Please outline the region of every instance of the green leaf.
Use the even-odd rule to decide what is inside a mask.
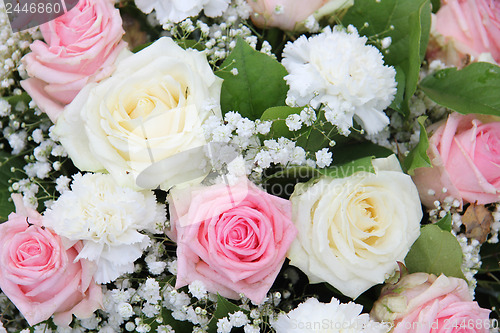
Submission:
[[[397,91],[391,104],[390,107],[404,115],[406,114],[403,110],[404,93],[405,91],[406,79],[404,71],[400,66],[396,66],[398,67],[395,67],[396,71],[396,77],[395,77],[397,84]]]
[[[451,232],[452,228],[452,221],[450,213],[447,213],[442,219],[435,223],[435,224],[443,230],[446,231]]]
[[[332,148],[333,156],[333,162],[336,164],[344,164],[348,162],[366,157],[372,157],[380,158],[387,157],[395,153],[392,150],[378,145],[371,142],[353,142],[355,143],[338,144]]]
[[[284,106],[286,95],[288,88],[283,78],[287,73],[284,67],[276,60],[267,55],[253,49],[242,39],[238,38],[235,48],[223,63],[220,70],[215,74],[224,79],[221,94],[221,106],[223,113],[230,111],[237,111],[243,116],[253,120],[260,118],[266,109],[276,106]],[[230,71],[234,68],[238,70],[237,76]]]
[[[461,70],[454,68],[444,69],[426,77],[420,82],[420,86],[423,92],[430,98],[437,103],[441,105],[463,114],[484,114],[500,116],[500,99],[498,98],[500,90],[500,67],[489,63],[473,63]]]
[[[289,115],[294,114],[299,114],[303,108],[298,107],[281,106],[276,107],[272,107],[266,110],[262,115],[260,119],[263,120],[272,120],[273,122],[269,135],[273,138],[285,137],[290,139],[294,137],[305,130],[305,127],[298,131],[294,132],[290,131],[287,126],[285,120]]]
[[[217,305],[216,310],[213,317],[208,326],[208,333],[215,333],[217,330],[217,320],[228,316],[228,314],[236,312],[241,310],[241,308],[226,299],[218,294],[217,297]]]
[[[135,47],[132,51],[134,53],[136,53],[151,45],[154,42],[147,42],[149,43],[142,44]]]
[[[432,165],[430,159],[427,154],[427,150],[429,146],[428,138],[426,130],[424,124],[426,116],[420,116],[417,120],[420,126],[420,133],[419,142],[415,148],[411,151],[405,159],[403,163],[404,168],[408,174],[413,175],[415,169],[422,167],[431,167]]]
[[[10,155],[9,153],[4,151],[0,151],[0,218],[0,222],[6,221],[9,214],[15,211],[14,203],[9,201],[11,194],[8,189],[11,184],[8,183],[9,179],[19,179],[23,178],[22,172],[18,171],[12,173],[11,170],[12,167],[23,170],[22,169],[25,164],[23,158]]]
[[[372,159],[373,161],[374,156],[369,156],[351,161],[341,165],[336,165],[323,169],[318,169],[319,172],[330,177],[335,178],[343,178],[348,177],[352,175],[357,172],[370,172],[374,174],[375,170],[372,164]]]
[[[435,13],[440,9],[441,5],[441,0],[431,0],[432,8],[432,13]]]
[[[203,51],[204,49],[204,48],[203,44],[198,41],[191,39],[185,39],[177,41],[177,44],[183,48],[183,49],[187,49],[190,48],[195,49],[199,51]]]
[[[423,272],[439,276],[440,274],[466,279],[461,271],[462,257],[462,249],[456,238],[450,232],[443,230],[438,225],[427,225],[421,228],[421,233],[419,237],[415,242],[411,248],[405,259],[405,263],[410,273]]]
[[[341,22],[345,25],[352,24],[358,29],[359,33],[366,36],[373,41],[391,36],[392,42],[388,49],[383,50],[385,62],[389,65],[393,65],[396,69],[398,65],[404,72],[405,84],[398,85],[398,95],[404,90],[404,102],[398,110],[408,115],[407,103],[415,91],[418,80],[418,75],[421,63],[424,58],[429,38],[431,19],[431,8],[429,0],[385,0],[381,1],[373,0],[355,0],[354,4],[348,11]],[[396,101],[396,105],[400,102]]]

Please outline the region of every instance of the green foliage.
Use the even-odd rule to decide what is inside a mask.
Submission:
[[[357,172],[369,172],[373,173],[375,170],[372,164],[372,159],[373,161],[374,156],[369,156],[358,159],[339,165],[335,165],[328,168],[322,169],[318,169],[321,173],[333,178],[343,178],[348,177],[352,175]]]
[[[421,81],[420,86],[423,92],[430,98],[437,103],[441,105],[463,114],[484,114],[500,116],[500,101],[499,97],[500,85],[500,67],[489,63],[473,63],[461,70],[454,68],[444,69],[426,77]]]
[[[260,118],[266,109],[273,107],[285,105],[285,99],[288,88],[283,78],[287,73],[284,67],[276,60],[267,55],[253,49],[246,43],[243,39],[239,38],[234,49],[222,65],[216,74],[224,80],[222,87],[221,98],[221,106],[223,113],[230,111],[237,111],[243,116],[253,120]],[[237,68],[238,74],[234,76],[231,72],[233,68]]]
[[[436,223],[434,224],[438,226],[443,230],[446,231],[451,232],[452,228],[452,221],[450,213],[447,213],[443,218]]]
[[[415,169],[422,167],[431,167],[432,165],[430,159],[427,154],[427,150],[429,146],[428,138],[424,123],[427,117],[425,116],[420,116],[417,120],[420,126],[420,134],[419,141],[417,145],[408,155],[405,159],[403,163],[404,168],[408,174],[413,175]]]
[[[22,169],[25,163],[22,157],[15,157],[4,151],[0,151],[0,219],[0,223],[6,220],[9,214],[13,212],[15,208],[13,203],[9,201],[11,194],[8,189],[11,184],[8,183],[9,180],[15,178],[22,178],[23,174],[19,171],[12,173],[11,168]]]
[[[371,42],[390,36],[393,41],[387,50],[383,50],[384,58],[386,63],[395,67],[399,73],[396,78],[398,82],[406,82],[398,85],[398,94],[392,107],[405,115],[409,114],[408,101],[416,90],[421,62],[424,58],[429,38],[431,19],[431,8],[429,0],[386,0],[382,1],[370,0],[355,0],[354,4],[345,15],[342,21],[344,25],[352,24],[358,29],[359,33],[368,37]],[[400,99],[404,91],[404,100]]]
[[[371,142],[358,142],[356,141],[343,144],[339,144],[332,148],[333,156],[333,160],[334,164],[344,164],[351,161],[367,157],[371,157],[380,158],[387,157],[395,153],[391,150],[386,148],[375,144]]]
[[[229,301],[225,298],[217,294],[217,307],[213,317],[208,326],[208,333],[217,333],[217,322],[218,320],[228,316],[228,314],[236,312],[241,310],[241,308]]]
[[[440,274],[466,279],[461,271],[462,257],[462,251],[460,245],[455,237],[448,231],[442,230],[438,225],[427,225],[421,228],[421,233],[419,237],[415,242],[411,248],[405,259],[405,263],[410,273],[423,272],[439,276]]]
[[[272,107],[266,110],[262,115],[260,119],[265,121],[266,120],[272,120],[273,122],[269,136],[273,138],[285,137],[290,139],[294,138],[297,134],[297,132],[293,132],[289,130],[286,124],[285,120],[289,115],[294,114],[299,114],[303,108],[299,107],[280,106],[276,107]],[[302,128],[299,132],[303,132],[305,128]]]

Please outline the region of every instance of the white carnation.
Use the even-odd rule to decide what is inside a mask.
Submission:
[[[70,191],[65,191],[44,214],[44,224],[52,229],[59,235],[74,241],[82,240],[84,245],[77,258],[96,262],[98,268],[94,278],[97,283],[106,283],[114,280],[124,273],[133,272],[135,260],[141,256],[143,251],[149,244],[149,237],[139,232],[141,230],[153,230],[156,222],[165,221],[165,212],[163,207],[157,204],[154,194],[149,191],[137,192],[129,188],[117,186],[111,175],[97,174],[76,174],[74,178]]]
[[[290,332],[295,328],[299,328],[301,333],[313,332],[317,333],[326,332],[360,332],[379,333],[387,332],[388,328],[384,325],[371,321],[368,314],[360,314],[363,308],[361,305],[351,302],[345,304],[332,297],[331,303],[320,303],[316,298],[309,298],[295,309],[286,314],[282,312],[271,324],[277,333],[285,333]]]
[[[162,0],[134,0],[138,8],[145,13],[151,13],[154,9],[156,12],[156,16],[161,25],[170,22],[178,23],[189,17],[196,16],[203,10],[205,14],[210,17],[216,17],[221,16],[228,6],[230,0],[170,0],[166,1]]]
[[[353,116],[368,134],[379,132],[390,122],[383,110],[389,106],[393,99],[396,91],[395,71],[393,67],[385,66],[382,55],[375,47],[366,44],[367,38],[359,36],[355,28],[350,26],[348,32],[337,30],[332,30],[328,27],[320,34],[308,38],[302,36],[294,42],[286,45],[283,54],[283,64],[289,73],[285,78],[290,88],[287,99],[295,101],[296,105],[303,106],[310,105],[314,108],[324,105],[327,120],[338,127],[341,133],[348,134],[353,124]]]

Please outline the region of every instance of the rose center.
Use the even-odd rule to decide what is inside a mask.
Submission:
[[[23,260],[41,253],[41,249],[40,246],[37,242],[31,241],[28,243],[23,245],[19,250],[20,259]]]
[[[156,106],[155,102],[151,100],[151,99],[147,97],[144,97],[139,99],[135,107],[131,110],[127,110],[127,112],[132,119],[135,119],[141,117],[146,117],[153,111]]]

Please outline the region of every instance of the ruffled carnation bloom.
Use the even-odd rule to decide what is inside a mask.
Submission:
[[[84,259],[77,259],[82,249],[82,243],[67,240],[52,231],[42,223],[42,217],[34,210],[24,207],[21,195],[13,195],[17,212],[9,215],[8,221],[0,224],[0,288],[23,315],[31,326],[46,320],[54,314],[53,321],[60,326],[67,326],[71,323],[73,314],[79,318],[88,318],[101,306],[102,296],[101,287],[95,283],[92,277],[96,268],[94,264]]]
[[[349,7],[353,4],[353,0],[310,0],[306,1],[302,0],[247,0],[247,2],[252,8],[254,12],[251,16],[252,21],[259,27],[277,27],[281,29],[291,31],[296,29],[298,24],[306,20],[309,16],[314,15],[315,20],[319,20],[322,16],[332,15],[335,11]]]
[[[416,168],[413,179],[418,188],[422,203],[428,207],[433,207],[436,200],[443,202],[448,197],[471,203],[484,204],[500,201],[500,122],[497,117],[474,115],[463,115],[456,113],[451,113],[447,120],[436,124],[428,129],[432,134],[429,140],[429,147],[427,152],[432,164],[433,168]]]
[[[431,41],[428,48],[428,52],[427,56],[432,59],[440,59],[449,65],[461,67],[469,62],[469,59],[500,63],[500,2],[495,0],[442,0],[442,4],[439,10],[433,17],[432,26]]]
[[[294,309],[287,313],[283,313],[279,314],[276,320],[272,321],[271,325],[277,333],[287,333],[295,331],[303,333],[354,332],[384,333],[388,331],[388,327],[386,325],[372,321],[367,313],[360,314],[364,307],[353,302],[345,303],[340,303],[338,299],[332,298],[330,303],[321,303],[315,298],[309,298]]]
[[[170,0],[166,1],[162,0],[135,0],[135,3],[140,10],[149,15],[155,9],[156,17],[161,24],[165,24],[170,22],[177,23],[182,21],[189,17],[197,16],[203,9],[206,16],[213,17],[221,16],[223,12],[227,9],[230,0]]]
[[[74,178],[70,191],[64,192],[44,214],[44,223],[53,229],[60,235],[75,241],[80,239],[83,243],[83,248],[76,259],[85,259],[97,263],[97,271],[95,275],[95,280],[100,283],[107,283],[114,280],[122,274],[133,272],[134,261],[142,255],[143,251],[149,244],[149,237],[139,232],[141,230],[153,231],[155,223],[165,222],[165,212],[163,207],[156,203],[156,199],[152,191],[137,192],[129,188],[118,187],[110,175],[98,174],[76,174]]]
[[[489,332],[489,309],[480,308],[478,304],[472,300],[467,283],[463,279],[442,275],[438,277],[424,273],[415,273],[403,276],[396,284],[389,284],[384,287],[379,298],[375,303],[370,314],[374,319],[390,323],[394,328],[391,333],[412,333],[425,332],[446,333],[450,332],[477,333],[484,333]]]
[[[26,90],[41,110],[45,112],[54,123],[63,111],[65,105],[69,104],[83,87],[89,82],[97,82],[111,75],[115,67],[115,63],[121,51],[125,49],[127,45],[122,39],[124,32],[119,10],[114,7],[114,0],[80,0],[76,6],[63,15],[47,23],[43,24],[40,28],[45,41],[35,40],[30,47],[32,51],[22,59],[30,78],[21,82],[22,87]]]
[[[198,280],[203,282],[208,291],[230,298],[238,299],[241,292],[255,303],[261,303],[272,285],[285,259],[286,253],[297,232],[291,220],[291,203],[287,200],[266,193],[244,178],[234,185],[218,184],[207,187],[194,187],[183,189],[173,189],[169,198],[172,228],[168,235],[177,242],[177,270],[176,289]]]
[[[289,104],[300,106],[311,105],[314,109],[323,104],[326,119],[338,127],[341,133],[347,135],[353,124],[353,117],[362,127],[369,134],[377,133],[389,124],[389,119],[383,111],[392,101],[396,92],[395,68],[384,65],[383,56],[374,46],[366,45],[367,38],[359,36],[355,28],[349,25],[348,31],[332,30],[328,27],[320,34],[309,37],[301,36],[294,43],[289,42],[284,49],[282,62],[289,74],[284,77],[290,87],[287,98]]]
[[[420,234],[420,221],[423,215],[417,189],[410,176],[403,173],[396,157],[392,156],[373,160],[374,173],[362,171],[345,178],[322,177],[305,184],[297,184],[290,199],[293,209],[293,220],[298,230],[298,236],[291,246],[288,255],[291,264],[299,268],[308,276],[310,283],[327,282],[345,295],[355,298],[375,284],[382,283],[394,273],[398,266],[397,261],[403,261],[411,246]]]

